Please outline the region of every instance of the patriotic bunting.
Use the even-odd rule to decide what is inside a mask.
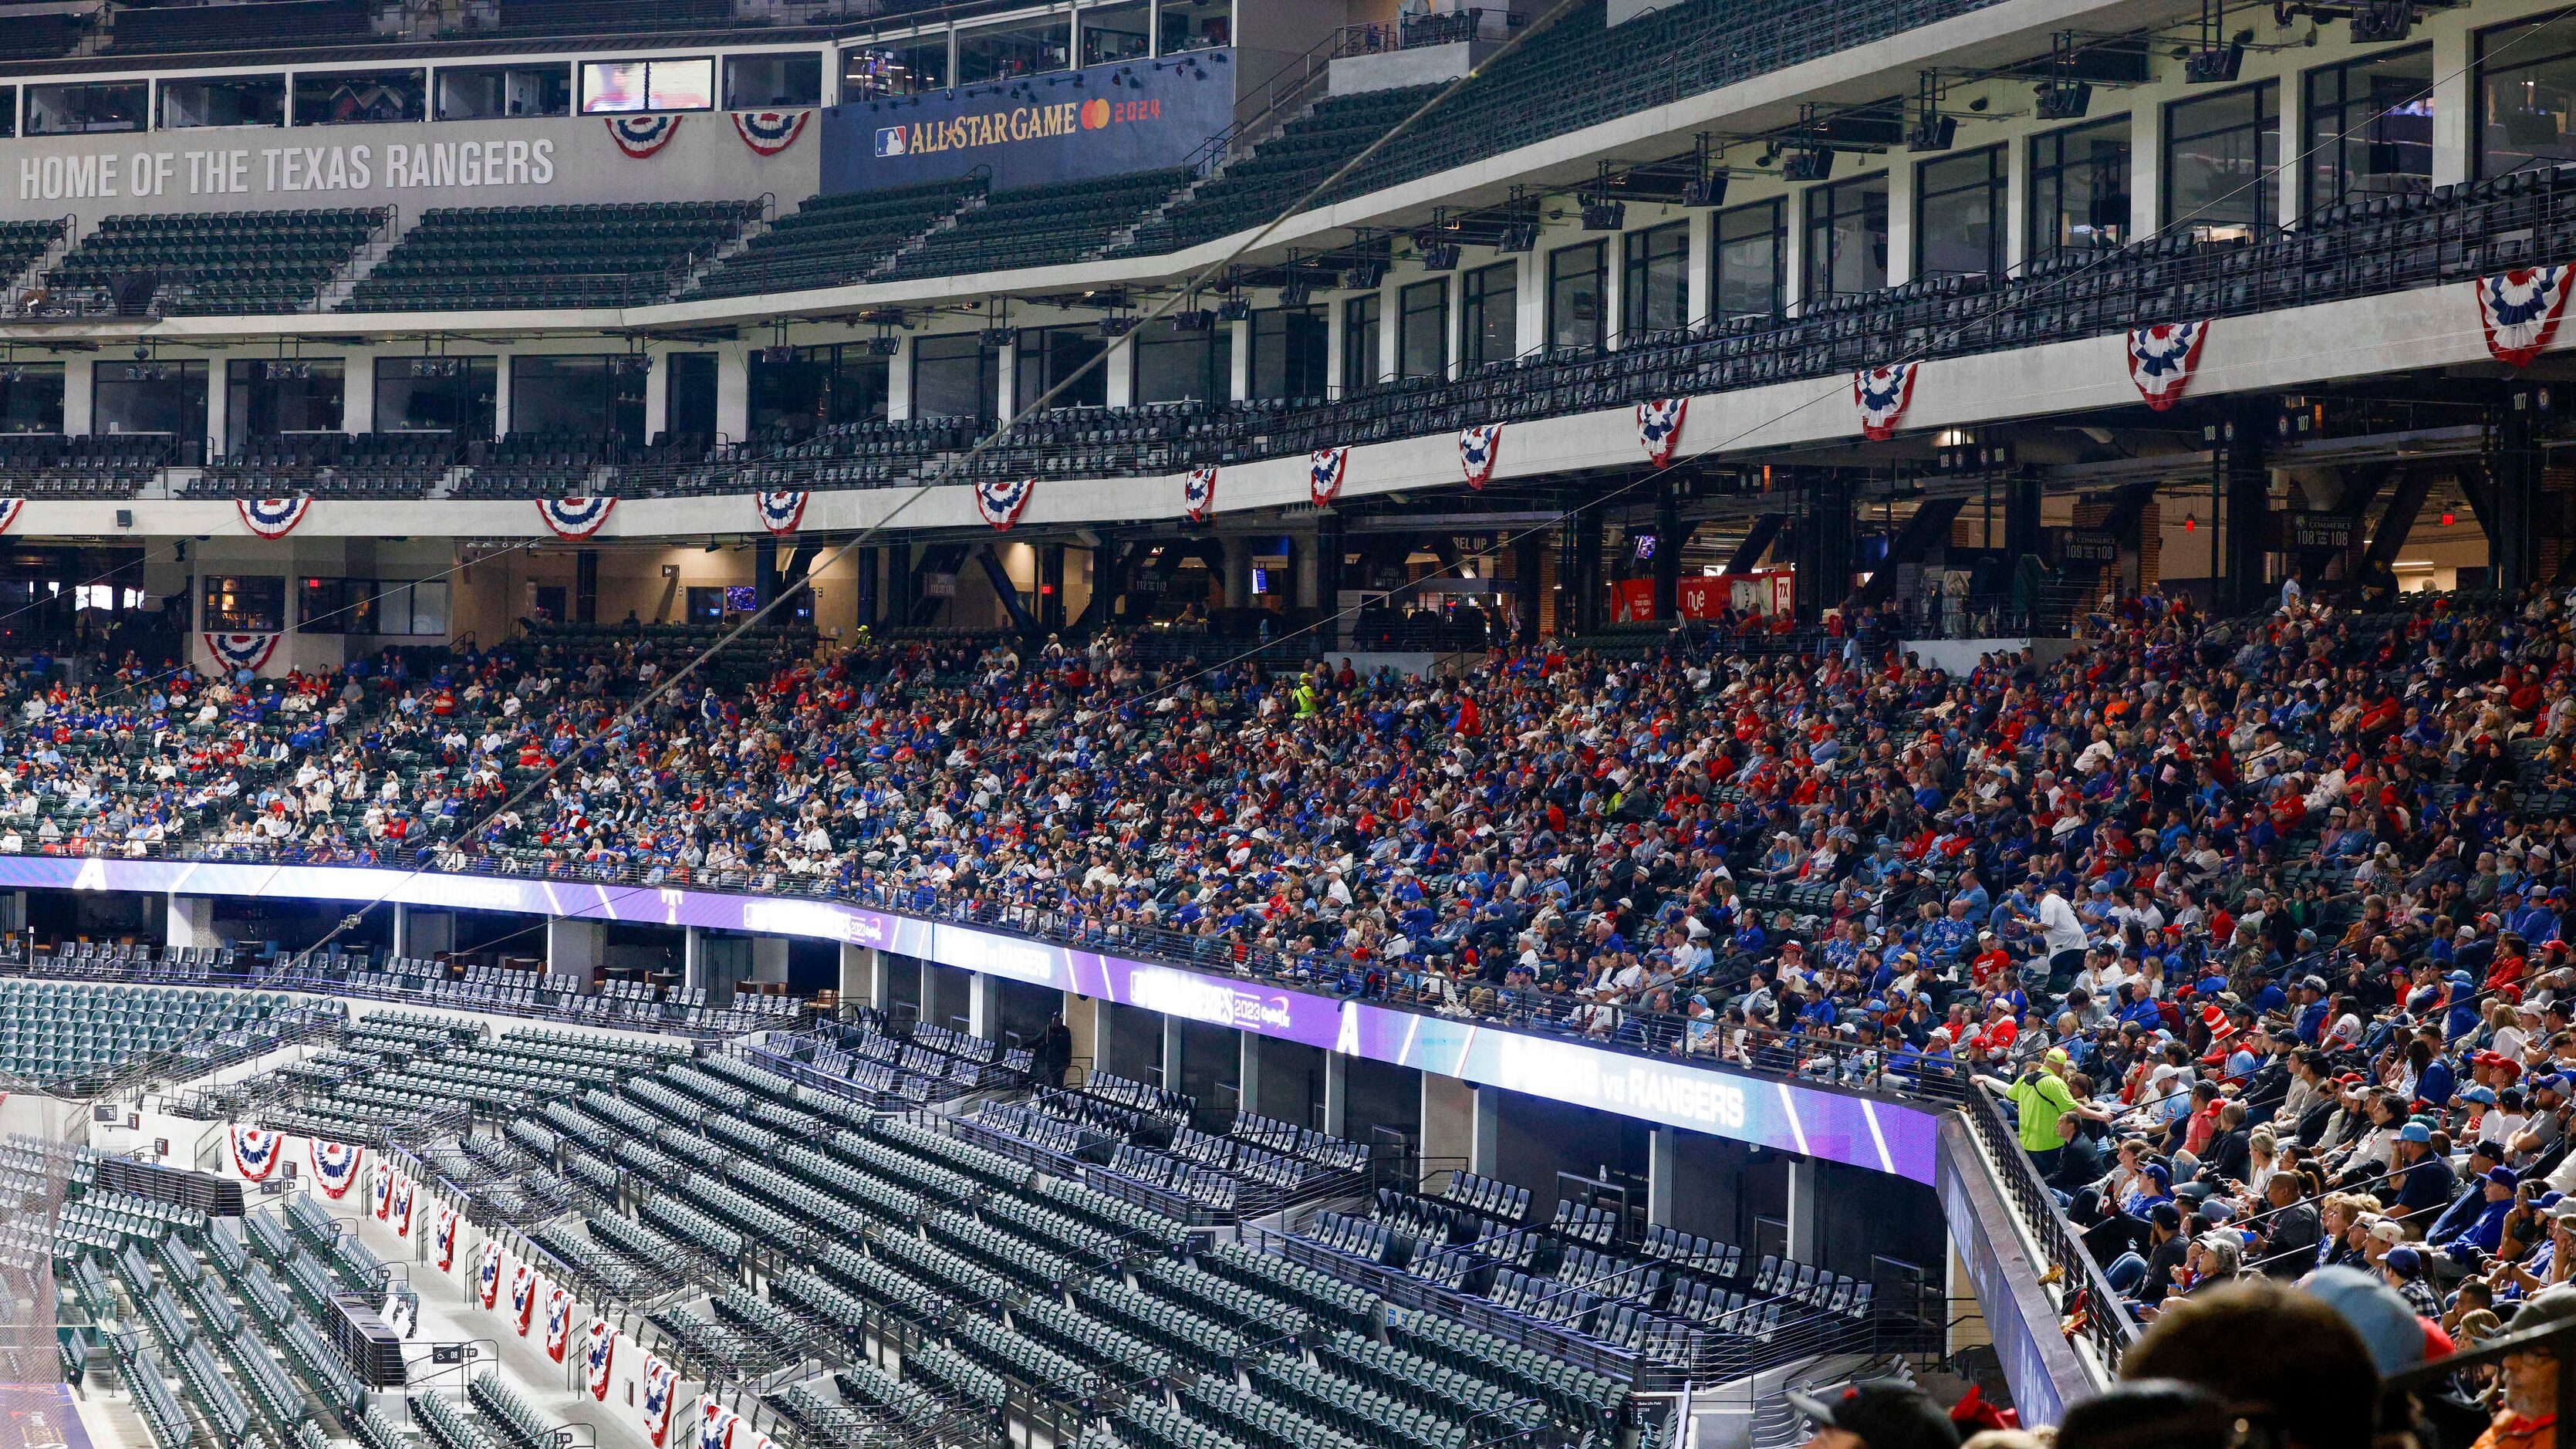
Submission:
[[[683,118],[675,115],[607,117],[607,128],[621,150],[630,158],[641,159],[651,157],[666,146],[675,137]]]
[[[313,1178],[327,1197],[336,1200],[343,1198],[354,1184],[364,1157],[363,1147],[314,1139],[310,1140],[310,1155]]]
[[[1310,494],[1315,507],[1330,506],[1338,498],[1346,480],[1349,447],[1341,446],[1315,450],[1310,455]]]
[[[384,1320],[397,1338],[408,1340],[416,1334],[419,1300],[417,1295],[405,1289],[389,1292],[383,1311]]]
[[[1191,467],[1185,476],[1184,495],[1184,510],[1186,519],[1192,523],[1204,523],[1211,514],[1217,487],[1218,469],[1211,464]]]
[[[570,1292],[559,1284],[551,1287],[547,1295],[545,1321],[545,1345],[550,1360],[559,1364],[565,1361],[570,1337],[569,1323],[574,1300]]]
[[[256,671],[265,666],[277,646],[280,636],[276,634],[208,633],[202,636],[210,654],[226,675],[242,670]]]
[[[411,1234],[416,1184],[408,1174],[398,1173],[395,1178],[392,1194],[391,1220],[398,1237],[408,1238]]]
[[[672,1416],[674,1394],[678,1379],[678,1373],[657,1356],[648,1355],[644,1364],[642,1414],[653,1449],[664,1449]]]
[[[2196,368],[2210,325],[2205,321],[2155,325],[2131,330],[2127,335],[2127,357],[2130,376],[2145,402],[2155,411],[2168,411],[2179,401]]]
[[[1490,478],[1498,461],[1499,443],[1503,430],[1503,424],[1489,424],[1465,429],[1459,434],[1459,448],[1466,481],[1472,489],[1481,490]]]
[[[698,1449],[733,1449],[732,1441],[741,1421],[738,1414],[722,1405],[711,1395],[701,1397],[699,1404]]]
[[[432,1235],[437,1271],[446,1273],[453,1270],[456,1231],[459,1215],[452,1206],[440,1204]]]
[[[1855,403],[1861,415],[1863,435],[1871,441],[1886,441],[1893,436],[1899,420],[1910,403],[1919,363],[1898,363],[1883,367],[1860,370],[1854,374],[1853,386]]]
[[[585,1384],[597,1402],[605,1402],[610,1385],[613,1353],[617,1335],[605,1319],[596,1319],[585,1332],[582,1349],[582,1363]]]
[[[754,495],[756,508],[761,524],[774,535],[785,536],[797,532],[811,494],[803,491],[787,492],[761,492]]]
[[[487,1310],[496,1307],[502,1281],[502,1267],[503,1251],[498,1239],[488,1239],[479,1247],[474,1269],[474,1293],[479,1305]]]
[[[777,155],[792,146],[802,134],[812,116],[810,111],[786,111],[764,110],[732,113],[733,124],[744,143],[756,153],[764,157]]]
[[[511,1319],[518,1334],[524,1337],[528,1332],[539,1295],[539,1276],[530,1264],[524,1261],[514,1261],[511,1266],[509,1280],[509,1295]]]
[[[1676,450],[1686,414],[1688,397],[1640,402],[1637,406],[1637,422],[1640,442],[1653,466],[1661,468],[1669,464]]]
[[[280,1154],[280,1139],[277,1134],[260,1128],[236,1125],[230,1131],[231,1147],[237,1170],[245,1180],[264,1181],[275,1171]]]
[[[14,524],[27,501],[23,498],[0,498],[0,534],[5,534]]]
[[[282,538],[293,532],[308,513],[313,500],[308,497],[236,499],[239,514],[246,527],[257,536],[270,540]]]
[[[394,1180],[397,1174],[388,1162],[378,1158],[370,1172],[370,1196],[374,1216],[380,1221],[389,1221],[391,1216]]]
[[[598,532],[617,501],[609,497],[573,497],[571,498],[538,500],[536,506],[547,527],[560,538],[570,541],[584,540]]]
[[[1016,523],[1032,497],[1036,480],[1031,477],[1013,482],[989,481],[978,483],[974,489],[975,504],[981,517],[997,531],[1006,531]]]
[[[2482,328],[2492,356],[2515,368],[2527,366],[2550,344],[2566,305],[2572,278],[2576,280],[2576,266],[2564,265],[2513,270],[2497,275],[2479,277],[2474,284]]]

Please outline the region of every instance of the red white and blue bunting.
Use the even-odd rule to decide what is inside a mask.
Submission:
[[[1667,466],[1674,456],[1686,417],[1688,398],[1641,401],[1636,408],[1639,440],[1651,464],[1658,469]]]
[[[1310,495],[1316,507],[1330,506],[1338,497],[1347,479],[1348,445],[1314,450],[1310,455]]]
[[[442,1273],[453,1271],[458,1214],[452,1206],[440,1204],[432,1235],[437,1270]]]
[[[21,513],[26,502],[25,498],[0,498],[0,534],[7,533]]]
[[[416,1336],[418,1324],[418,1295],[407,1289],[389,1290],[382,1314],[388,1327],[398,1339],[408,1340]]]
[[[243,670],[258,671],[267,663],[277,646],[280,636],[276,634],[229,634],[207,633],[203,637],[210,654],[227,675]]]
[[[363,1147],[326,1141],[317,1137],[310,1139],[310,1160],[314,1180],[326,1196],[334,1200],[343,1199],[354,1184],[365,1155]]]
[[[791,147],[803,133],[812,115],[810,111],[789,111],[763,110],[732,113],[733,124],[738,134],[748,147],[763,157],[774,156]]]
[[[511,1318],[517,1333],[524,1337],[528,1332],[539,1295],[539,1276],[530,1264],[523,1260],[513,1262],[510,1273],[509,1289]]]
[[[1007,531],[1017,522],[1033,495],[1036,479],[1024,478],[1013,482],[989,481],[978,483],[973,490],[976,507],[982,519],[997,531]]]
[[[795,533],[800,526],[811,494],[804,491],[760,492],[754,495],[756,508],[761,524],[774,535],[783,536]]]
[[[1203,524],[1212,513],[1218,478],[1218,469],[1211,464],[1191,467],[1185,476],[1184,491],[1184,511],[1187,522]]]
[[[641,159],[651,157],[666,146],[675,137],[683,118],[676,115],[612,117],[606,120],[607,128],[621,150],[630,158]]]
[[[1499,423],[1466,428],[1459,434],[1459,447],[1465,480],[1472,489],[1481,490],[1493,474],[1499,455],[1499,444],[1504,425]]]
[[[2168,411],[2180,400],[2197,366],[2210,324],[2206,320],[2136,328],[2127,333],[2127,355],[2130,377],[2147,405],[2155,411]]]
[[[722,1405],[713,1396],[702,1396],[699,1403],[698,1449],[733,1449],[733,1441],[741,1420],[738,1414]]]
[[[275,1171],[280,1157],[281,1140],[277,1134],[260,1128],[235,1125],[230,1131],[230,1141],[236,1168],[240,1176],[249,1181],[264,1181]]]
[[[536,506],[544,523],[557,537],[570,541],[584,540],[597,533],[606,521],[616,502],[615,498],[595,496],[537,500]]]
[[[416,1183],[408,1174],[396,1173],[392,1189],[391,1220],[398,1237],[408,1238],[411,1232],[416,1191]]]
[[[604,1402],[607,1397],[612,1375],[613,1353],[618,1334],[605,1319],[595,1319],[585,1332],[582,1350],[582,1365],[585,1384],[596,1401]]]
[[[479,1248],[474,1265],[473,1276],[475,1301],[486,1310],[496,1307],[501,1289],[503,1249],[496,1238],[484,1242]]]
[[[2527,366],[2550,344],[2567,304],[2571,283],[2576,281],[2576,266],[2563,265],[2511,270],[2498,275],[2479,277],[2474,284],[2482,327],[2489,350],[2496,359],[2514,367]]]
[[[282,538],[294,531],[310,510],[313,501],[309,497],[237,499],[237,507],[244,525],[257,536],[270,540]]]
[[[570,1336],[569,1323],[574,1300],[570,1292],[559,1284],[551,1287],[547,1295],[545,1321],[545,1345],[550,1361],[559,1364],[565,1362]]]
[[[671,1419],[678,1373],[657,1356],[648,1355],[644,1364],[641,1412],[653,1449],[665,1449]]]
[[[1908,362],[1856,371],[1853,381],[1854,402],[1860,414],[1864,436],[1873,441],[1886,441],[1894,435],[1900,419],[1910,403],[1919,364]]]

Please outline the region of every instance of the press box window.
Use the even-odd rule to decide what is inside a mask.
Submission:
[[[581,107],[583,114],[639,113],[710,110],[714,104],[714,61],[710,58],[592,62],[582,64]]]
[[[442,121],[565,116],[571,111],[571,68],[567,65],[441,68],[437,76],[437,119]]]
[[[422,636],[443,637],[448,633],[450,583],[446,580],[426,580],[415,582],[378,582],[373,611],[375,631],[379,636]]]
[[[298,633],[339,635],[376,633],[376,586],[373,580],[307,577],[300,580],[296,628]]]
[[[158,128],[164,130],[223,127],[275,127],[284,125],[286,101],[285,78],[281,75],[253,75],[249,76],[163,80],[159,88]]]
[[[340,73],[297,74],[294,92],[294,122],[296,126],[417,122],[426,118],[427,74],[422,69]]]
[[[0,86],[0,138],[15,137],[18,133],[19,111],[19,88],[15,86]]]
[[[888,42],[842,51],[843,95],[846,100],[915,95],[949,85],[949,42],[945,31],[915,39]]]
[[[207,576],[202,579],[202,629],[215,633],[278,633],[285,628],[286,579],[275,576]]]
[[[726,107],[734,110],[811,107],[821,105],[822,56],[813,52],[791,52],[729,56],[725,59],[724,88]]]
[[[144,131],[149,113],[149,87],[144,82],[32,86],[27,89],[27,134],[33,136]]]
[[[1069,13],[1002,27],[958,33],[958,79],[961,84],[1019,77],[1070,68],[1073,24]]]

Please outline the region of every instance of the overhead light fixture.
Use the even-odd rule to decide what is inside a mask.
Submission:
[[[1231,323],[1249,320],[1252,311],[1249,300],[1237,294],[1223,300],[1216,309],[1216,318],[1219,322]]]
[[[1533,219],[1521,219],[1506,224],[1497,240],[1497,250],[1506,253],[1526,253],[1535,249],[1540,231],[1539,223]]]
[[[1280,290],[1280,305],[1289,308],[1302,308],[1308,305],[1312,298],[1313,282],[1305,277],[1295,277],[1288,280]]]
[[[1686,182],[1682,189],[1682,206],[1695,208],[1709,208],[1725,205],[1729,178],[1725,172]]]
[[[1364,291],[1377,289],[1382,286],[1388,269],[1388,262],[1382,258],[1368,258],[1357,263],[1349,269],[1346,275],[1346,284],[1351,288]]]
[[[1419,260],[1427,271],[1442,272],[1453,270],[1460,264],[1461,248],[1456,242],[1444,241],[1418,246]]]
[[[1171,329],[1177,333],[1205,333],[1212,329],[1215,319],[1211,312],[1202,308],[1187,308],[1172,313],[1169,318]]]
[[[1619,231],[1625,227],[1625,202],[1602,197],[1595,197],[1585,200],[1581,207],[1582,226],[1588,231]]]
[[[1955,141],[1958,123],[1956,116],[1935,113],[1919,117],[1908,135],[1907,148],[1911,153],[1938,152],[1950,150]]]
[[[2240,38],[2222,46],[2193,52],[2185,57],[2184,76],[2186,83],[2196,85],[2233,83],[2239,78],[2246,48],[2245,42]]]
[[[2093,88],[2089,82],[2073,80],[2053,79],[2039,84],[2036,91],[2035,114],[2040,120],[2055,121],[2080,119],[2088,113]]]
[[[1814,182],[1826,180],[1831,176],[1836,152],[1827,147],[1802,147],[1786,152],[1783,161],[1783,179],[1792,182]]]

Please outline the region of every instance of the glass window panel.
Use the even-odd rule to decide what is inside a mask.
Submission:
[[[1519,262],[1507,261],[1468,272],[1463,279],[1462,367],[1471,369],[1511,361],[1517,354],[1517,286]],[[1410,288],[1408,292],[1408,330],[1411,325]],[[1407,376],[1426,375],[1413,372],[1408,363]]]
[[[1785,303],[1785,253],[1784,202],[1776,199],[1722,212],[1715,221],[1715,313],[1721,318],[1748,315],[1778,315]]]
[[[443,68],[437,72],[437,120],[461,120],[565,116],[570,112],[571,71],[568,65]]]
[[[425,119],[427,94],[426,71],[416,69],[338,73],[299,73],[295,80],[293,121],[297,126],[411,122]]]
[[[725,104],[730,110],[810,107],[821,104],[822,58],[813,51],[739,55],[725,57]]]
[[[99,363],[93,367],[93,433],[105,434],[165,435],[184,445],[201,444],[205,434],[207,377],[205,361],[194,360],[181,362]]]
[[[637,443],[643,442],[644,384],[648,370],[634,365],[625,355],[560,355],[538,354],[511,358],[511,432],[515,435],[542,435],[581,438],[618,438]]]
[[[62,433],[65,368],[60,363],[14,364],[0,365],[0,433]]]
[[[1095,6],[1079,12],[1082,64],[1087,66],[1146,57],[1151,54],[1152,32],[1151,5],[1148,0],[1132,0],[1128,3]]]
[[[339,359],[234,359],[227,363],[227,435],[236,449],[249,440],[294,433],[337,432],[344,426],[344,365]]]
[[[383,356],[376,359],[374,427],[381,432],[437,432],[478,439],[492,437],[496,414],[497,359],[490,357],[413,357]]]
[[[1071,65],[1072,18],[1068,13],[1005,26],[958,32],[958,84],[966,84],[1025,76],[1065,69]]]
[[[149,86],[141,81],[95,84],[28,86],[26,130],[30,136],[144,131],[149,111]]]
[[[2430,47],[2418,46],[2308,73],[2304,80],[2306,130],[2304,214],[2372,195],[2422,193],[2431,190],[2433,77]]]
[[[2571,114],[2576,108],[2576,34],[2570,34],[2569,12],[2480,32],[2476,38],[2479,113],[2476,142],[2478,175],[2491,178],[2534,166],[2549,166],[2576,159],[2576,142],[2570,142]]]
[[[1325,309],[1317,307],[1268,309],[1255,313],[1252,322],[1252,354],[1249,378],[1251,397],[1267,400],[1320,399],[1326,395],[1329,325]]]
[[[1231,29],[1233,0],[1160,0],[1160,53],[1167,55],[1190,50],[1224,47],[1233,44]]]
[[[1399,378],[1438,378],[1447,376],[1447,340],[1450,286],[1446,276],[1401,289],[1397,369]]]
[[[1232,329],[1221,324],[1193,332],[1178,331],[1168,319],[1139,329],[1134,335],[1135,367],[1133,397],[1139,403],[1183,401],[1222,401],[1231,397]]]
[[[944,32],[903,40],[877,42],[842,52],[844,99],[860,99],[917,94],[949,86],[949,39]]]
[[[590,62],[582,66],[582,110],[584,114],[644,111],[648,102],[647,64],[641,61],[625,62]]]
[[[1877,291],[1887,285],[1888,239],[1888,188],[1886,175],[1881,173],[1807,190],[1806,298],[1810,303],[1831,296]]]
[[[1081,407],[1104,407],[1107,400],[1107,368],[1088,365],[1104,353],[1106,343],[1096,326],[1076,325],[1020,331],[1015,359],[1016,412],[1033,409],[1061,383],[1071,379],[1071,385],[1044,404],[1048,410]]]
[[[208,632],[272,633],[284,630],[287,580],[281,576],[207,576],[202,577],[202,628]]]
[[[2004,151],[1999,146],[1923,163],[1918,174],[1916,275],[1998,275],[2003,269],[2002,240],[2006,205]]]
[[[678,60],[656,60],[649,63],[647,80],[648,108],[656,112],[712,109],[715,102],[714,67],[712,59],[682,59]]]
[[[2122,114],[2037,137],[2032,140],[2030,228],[2026,241],[2026,257],[2034,261],[2066,249],[2117,248],[2128,234],[2131,211],[2131,118]]]
[[[913,350],[912,414],[918,418],[963,418],[988,422],[998,410],[998,355],[984,347],[978,334],[964,333],[917,338]]]
[[[2217,237],[2257,237],[2277,230],[2278,212],[2274,182],[2279,142],[2277,87],[2270,81],[2227,92],[2168,105],[2164,168],[2165,226],[2203,229]]]
[[[1632,342],[1639,337],[1686,327],[1689,321],[1689,224],[1675,223],[1629,234],[1623,238],[1623,335]]]
[[[285,118],[286,90],[284,75],[258,75],[235,77],[170,79],[160,84],[158,128],[168,130],[208,127],[282,126]]]
[[[1381,339],[1383,300],[1380,294],[1369,294],[1349,299],[1345,304],[1343,388],[1347,391],[1368,387],[1382,380]]]
[[[1601,241],[1558,249],[1550,255],[1546,306],[1549,349],[1599,348],[1605,342],[1606,312],[1604,305],[1606,247]]]

